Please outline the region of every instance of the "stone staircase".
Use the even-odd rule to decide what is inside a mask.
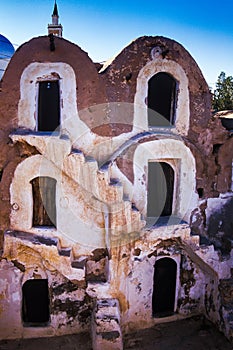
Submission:
[[[116,178],[112,178],[111,163],[106,163],[99,168],[98,163],[93,157],[86,157],[80,150],[72,150],[72,152],[64,159],[63,168],[64,173],[78,183],[82,188],[91,193],[97,200],[105,205],[105,209],[109,216],[107,229],[109,229],[112,234],[121,232],[128,233],[135,231],[139,231],[145,225],[145,221],[141,219],[141,214],[124,193],[122,183]]]
[[[85,256],[76,256],[74,247],[67,247],[61,246],[61,241],[56,237],[43,236],[21,231],[9,231],[5,232],[4,252],[2,258],[12,262],[18,268],[24,273],[25,266],[41,264],[45,266],[46,270],[54,271],[55,270],[60,273],[66,278],[77,286],[82,288],[86,288],[88,283],[92,286],[100,287],[104,282],[105,288],[108,281],[108,266],[109,258],[107,249],[97,249]],[[92,315],[91,331],[93,346],[93,350],[106,350],[110,349],[117,350],[123,350],[123,345],[120,321],[120,313],[119,304],[117,299],[106,299],[97,299]]]
[[[112,176],[112,162],[107,162],[100,167],[98,163],[93,157],[85,156],[82,151],[75,149],[70,150],[69,145],[65,140],[59,139],[59,147],[56,147],[57,138],[53,140],[39,144],[37,138],[29,135],[27,141],[31,144],[39,148],[45,159],[53,163],[59,170],[61,174],[70,178],[78,184],[87,198],[86,204],[89,204],[88,213],[89,218],[98,216],[98,212],[104,212],[106,237],[106,245],[103,249],[102,253],[97,255],[88,249],[84,248],[80,254],[80,247],[70,240],[59,235],[59,232],[50,232],[49,228],[45,230],[39,230],[38,233],[30,232],[20,232],[17,230],[10,230],[5,233],[5,255],[9,255],[9,251],[12,250],[14,238],[20,246],[20,241],[44,256],[43,251],[48,250],[53,251],[55,264],[59,270],[60,262],[64,267],[66,277],[73,279],[83,279],[85,276],[87,280],[107,281],[108,277],[108,264],[110,243],[111,235],[116,236],[142,230],[141,229],[146,223],[142,219],[141,214],[124,193],[122,184],[117,178]],[[21,140],[21,135],[16,135],[14,141]],[[55,255],[54,248],[58,249]],[[85,206],[85,202],[81,205]]]
[[[120,317],[119,304],[117,299],[101,299],[97,301],[93,310],[92,321],[91,326],[92,338],[92,342],[93,350],[123,350],[123,345],[121,329],[120,324]]]
[[[4,233],[4,248],[2,257],[12,261],[17,261],[21,266],[28,265],[28,256],[32,255],[30,263],[34,260],[42,260],[48,261],[49,268],[54,269],[54,268],[71,281],[86,283],[90,282],[99,283],[108,281],[109,263],[109,253],[107,248],[98,248],[83,255],[78,255],[78,247],[72,246],[72,243],[68,246],[61,246],[61,238],[53,236],[38,235],[33,233],[9,230]]]
[[[4,247],[2,257],[22,267],[22,271],[24,270],[24,266],[44,265],[46,269],[53,271],[56,270],[68,279],[78,284],[83,284],[85,281],[85,273],[84,269],[77,269],[72,267],[70,256],[70,250],[59,247],[59,238],[51,236],[39,235],[33,233],[9,230],[4,233]]]

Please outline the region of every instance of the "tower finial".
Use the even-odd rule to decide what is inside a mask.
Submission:
[[[56,0],[55,1],[54,8],[53,12],[52,17],[55,16],[59,18],[57,5]]]
[[[62,37],[62,31],[63,29],[61,24],[59,24],[58,19],[59,21],[58,9],[57,5],[56,0],[55,0],[54,7],[52,15],[52,24],[49,24],[48,27],[48,34],[52,34],[56,36]]]

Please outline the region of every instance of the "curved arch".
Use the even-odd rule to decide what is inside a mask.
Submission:
[[[80,120],[77,107],[76,88],[76,78],[74,70],[69,64],[62,62],[46,62],[48,63],[33,62],[26,67],[21,75],[20,84],[20,98],[18,108],[18,126],[24,128],[36,131],[37,127],[38,86],[40,82],[59,81],[60,97],[60,133],[67,134],[72,141],[74,141],[88,130],[88,127]]]
[[[169,74],[176,80],[179,85],[179,88],[177,92],[177,99],[175,129],[182,135],[187,135],[189,127],[189,117],[190,115],[189,100],[188,79],[183,69],[179,64],[174,61],[169,60],[158,57],[146,64],[140,71],[137,78],[137,85],[136,92],[134,100],[135,107],[134,120],[134,128],[148,130],[147,105],[146,103],[148,95],[148,83],[151,78],[158,73],[163,72]]]
[[[32,222],[33,227],[43,226],[56,227],[57,218],[56,211],[56,189],[57,181],[53,178],[49,176],[43,177],[45,176],[41,176],[35,178],[30,182],[32,186],[33,200],[33,218]]]
[[[159,72],[154,75],[149,79],[148,84],[148,97],[147,101],[148,109],[148,127],[169,126],[175,124],[176,95],[177,89],[177,82],[172,75],[165,72]]]
[[[90,205],[88,192],[79,185],[72,181],[66,181],[63,169],[58,167],[51,161],[40,155],[35,155],[26,159],[18,165],[15,170],[13,179],[10,187],[11,209],[10,221],[12,230],[29,232],[39,234],[44,234],[57,237],[63,235],[70,240],[83,246],[84,252],[89,247],[105,247],[105,231],[102,226],[103,216],[98,202],[96,199],[96,205]],[[57,217],[56,227],[42,227],[40,228],[32,226],[33,214],[33,198],[31,180],[37,177],[44,177],[53,177],[57,181],[56,192],[56,219]],[[89,203],[90,212],[85,211],[86,203]]]
[[[148,163],[149,161],[166,162],[174,169],[174,193],[173,210],[172,214],[189,221],[189,216],[192,210],[197,205],[198,197],[195,188],[196,178],[195,180],[196,170],[195,160],[190,150],[182,141],[173,139],[162,139],[160,140],[149,141],[138,145],[134,155],[134,177],[135,179],[133,187],[133,200],[137,208],[142,212],[145,217],[147,217],[147,176]]]
[[[164,257],[159,259],[155,262],[154,269],[154,282],[152,300],[152,312],[153,316],[168,316],[172,314],[175,310],[176,289],[177,271],[177,264],[175,260],[169,257]]]
[[[168,163],[164,161],[160,162],[149,161],[148,165],[147,200],[147,217],[153,217],[168,216],[172,215],[173,209],[174,185],[174,175],[175,173],[173,167]]]
[[[28,158],[19,164],[16,169],[14,175],[10,188],[11,203],[12,207],[11,214],[11,229],[22,230],[29,230],[32,228],[33,216],[33,201],[32,186],[31,182],[34,178],[41,177],[49,177],[55,179],[59,183],[61,180],[61,171],[51,162],[47,159],[40,155],[35,155]],[[56,193],[56,204],[60,195],[59,185],[57,186]]]

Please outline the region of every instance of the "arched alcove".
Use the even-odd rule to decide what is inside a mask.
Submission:
[[[59,80],[53,80],[55,81],[48,80],[50,81],[40,81],[38,89],[38,104],[37,131],[48,132],[52,132],[59,129],[60,123],[60,87]]]
[[[33,199],[33,214],[32,225],[33,227],[40,226],[49,226],[56,227],[56,180],[50,177],[40,176],[42,177],[37,177],[31,180]]]
[[[156,261],[154,268],[154,279],[152,299],[152,315],[155,317],[164,317],[172,315],[174,313],[176,292],[177,265],[173,259],[165,257]]]
[[[174,180],[172,206],[172,215],[188,221],[192,210],[196,205],[198,197],[195,191],[196,179],[195,180],[196,168],[195,160],[189,148],[182,141],[173,139],[160,139],[146,142],[139,144],[134,154],[134,177],[135,179],[133,187],[133,201],[142,214],[146,217],[149,216],[147,212],[148,208],[147,202],[148,198],[148,165],[153,162],[162,163],[166,163],[174,170]],[[152,181],[153,179],[153,171],[152,173]]]
[[[174,182],[174,171],[172,167],[168,163],[164,162],[148,162],[148,176],[147,207],[147,217],[151,217],[170,216],[173,210],[173,204]]]
[[[187,76],[183,68],[176,62],[158,57],[147,63],[140,71],[137,78],[137,86],[134,101],[134,127],[136,130],[141,129],[147,130],[151,127],[172,126],[182,135],[187,135],[189,128],[190,109],[189,102],[189,85]],[[167,122],[167,125],[150,125],[151,120],[148,121],[148,107],[152,109],[154,108],[150,101],[151,99],[150,93],[151,87],[154,88],[154,84],[163,88],[167,86],[168,94],[164,101],[167,105],[171,113],[169,118],[172,121]],[[164,117],[164,121],[169,120]],[[165,113],[169,116],[169,112]],[[148,86],[149,88],[149,96],[148,93]],[[170,101],[169,103],[165,101]]]
[[[165,72],[159,72],[150,78],[148,82],[148,96],[147,100],[148,106],[148,126],[150,127],[165,126],[174,125],[175,121],[176,99],[177,91],[177,87],[178,83],[173,77],[173,76]]]
[[[17,166],[11,185],[10,189],[12,209],[11,212],[11,228],[18,230],[24,230],[28,232],[37,226],[50,226],[51,231],[58,226],[57,218],[59,217],[59,208],[58,204],[61,196],[61,189],[60,185],[61,181],[61,172],[52,162],[40,155],[35,155],[26,159]],[[42,214],[47,210],[49,218],[46,219],[45,214]],[[44,199],[42,201],[41,194]]]

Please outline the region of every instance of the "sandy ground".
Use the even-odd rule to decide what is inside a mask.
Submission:
[[[124,336],[124,350],[194,350],[233,350],[233,345],[229,343],[227,339],[210,323],[207,321],[203,321],[203,317],[196,317],[175,322],[162,324],[157,325],[149,329],[146,329]],[[90,333],[83,333],[78,335],[72,335],[50,338],[11,340],[4,340],[0,341],[0,350],[57,350],[61,349],[66,350],[92,350]]]

